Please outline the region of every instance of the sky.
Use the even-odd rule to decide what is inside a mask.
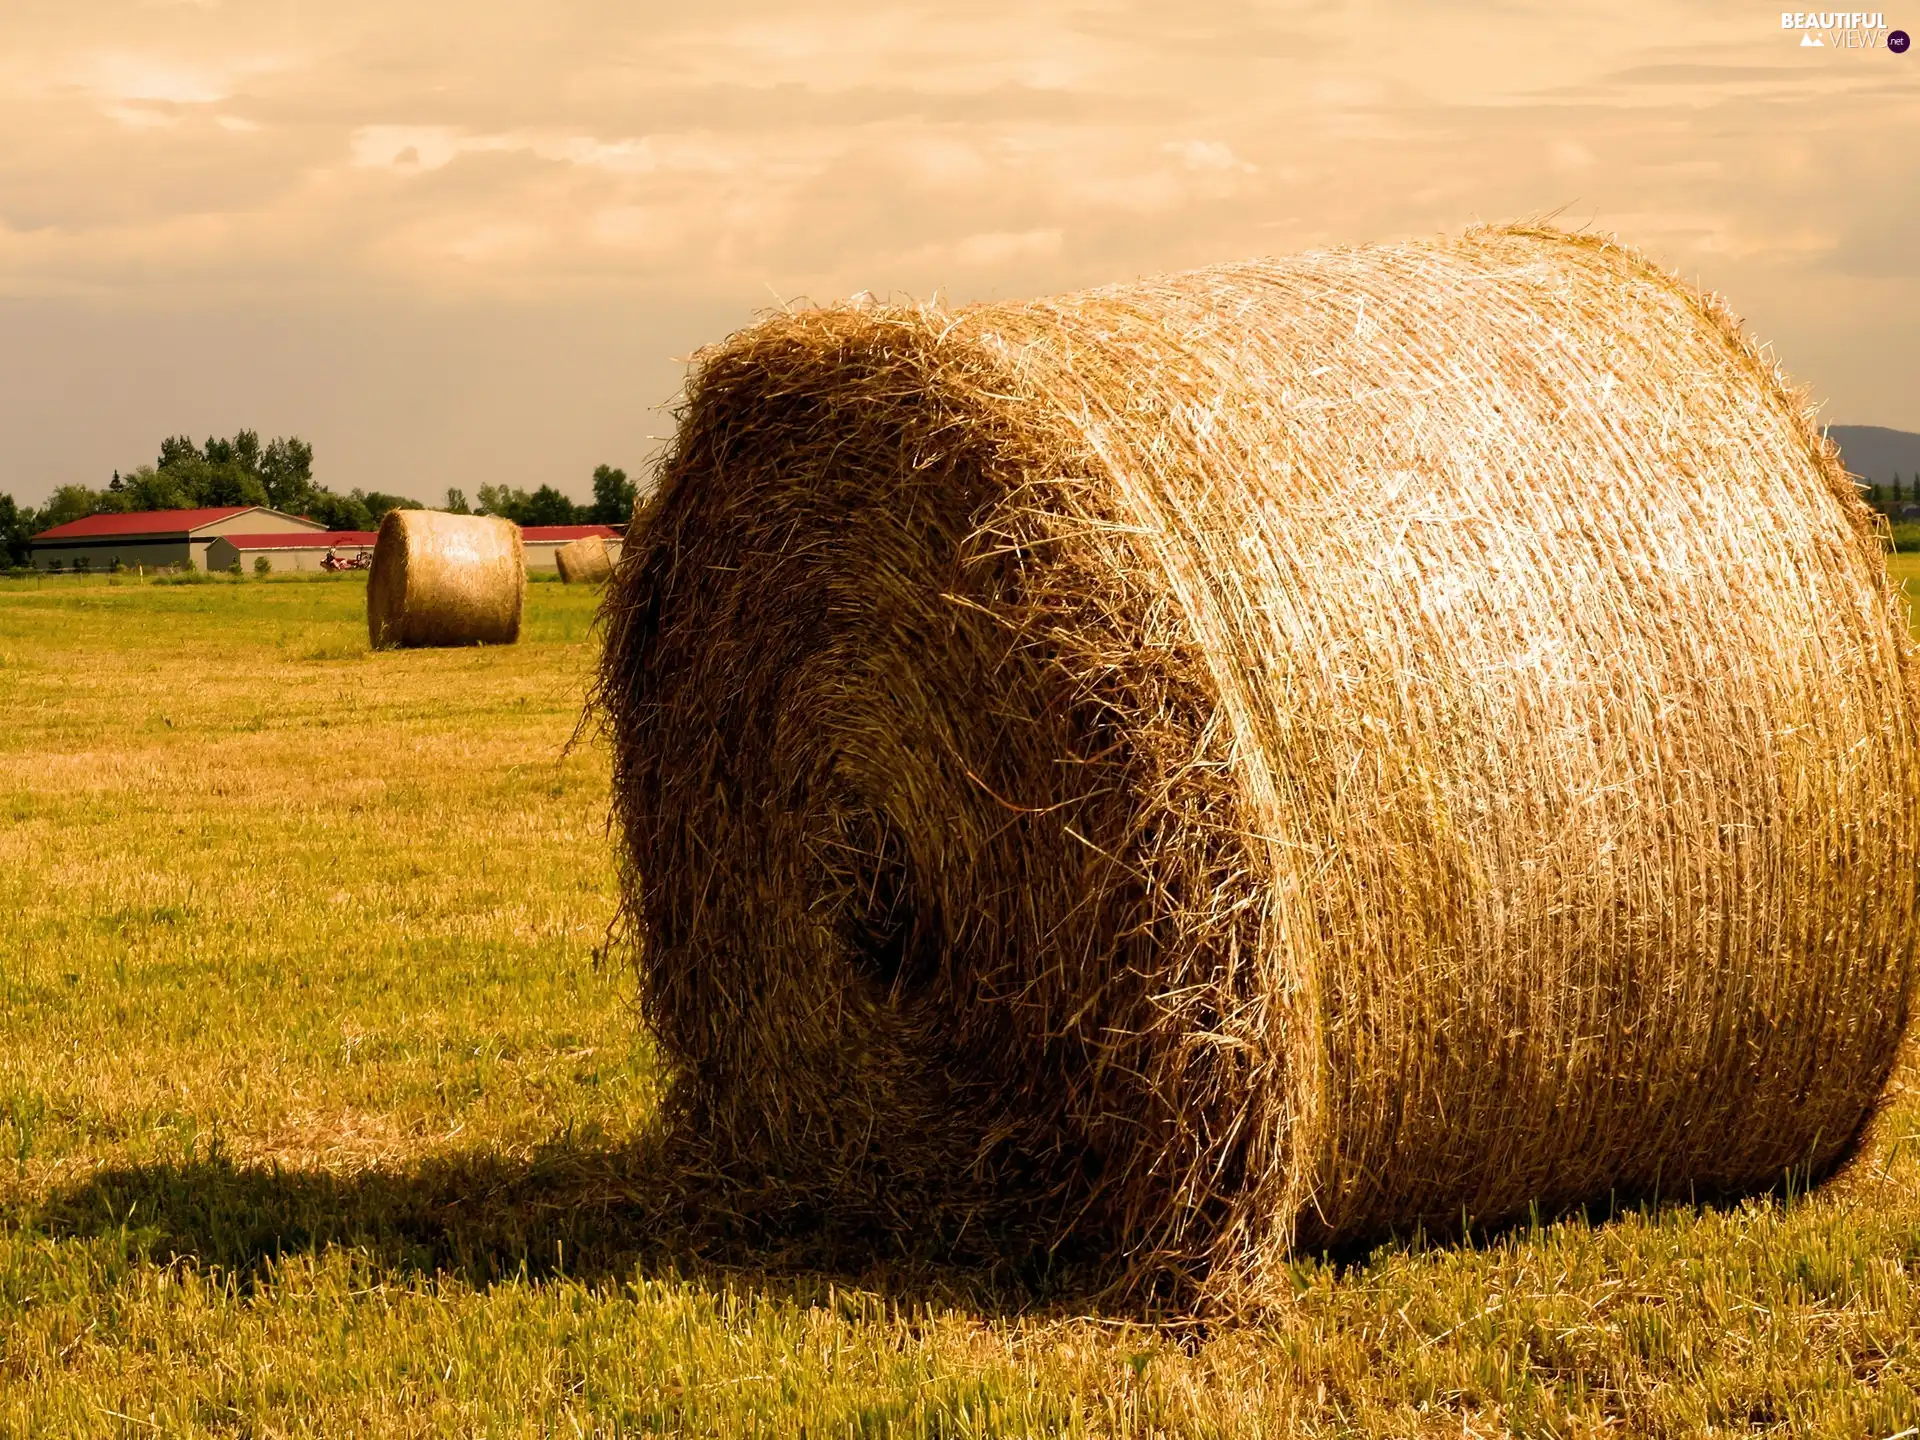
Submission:
[[[1043,3],[910,4],[604,0],[8,0],[0,9],[0,487],[24,503],[150,461],[167,434],[298,433],[316,446],[316,480],[436,501],[449,486],[552,484],[582,498],[598,462],[642,471],[658,451],[689,356],[775,305],[869,292],[960,302],[1041,294],[1248,256],[1433,235],[1520,216],[1613,233],[1725,298],[1836,423],[1920,426],[1920,49],[1893,54],[1870,21],[1849,34],[1782,28],[1782,11],[1723,3]],[[1920,35],[1920,0],[1883,18]]]

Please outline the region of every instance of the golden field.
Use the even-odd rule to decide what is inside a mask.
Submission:
[[[498,649],[369,653],[359,579],[145,583],[98,578],[0,582],[0,1433],[24,1435],[1261,1435],[1912,1435],[1920,1424],[1920,1104],[1897,1093],[1864,1154],[1831,1186],[1714,1209],[1686,1205],[1542,1223],[1458,1244],[1397,1243],[1349,1264],[1301,1260],[1291,1303],[1237,1323],[1161,1325],[1092,1309],[1047,1276],[986,1274],[793,1242],[772,1252],[729,1240],[662,1158],[655,1126],[661,1078],[634,1015],[630,966],[607,946],[616,886],[606,826],[607,751],[579,721],[595,647],[591,591],[532,585],[523,643]]]

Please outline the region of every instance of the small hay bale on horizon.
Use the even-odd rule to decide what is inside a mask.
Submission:
[[[455,515],[434,511],[395,509],[386,514],[377,534],[367,592],[369,641],[374,649],[515,643],[520,629],[526,580],[522,536],[517,524],[495,517]]]
[[[601,683],[644,1014],[676,1075],[674,1101],[729,1170],[791,1193],[792,1207],[914,1231],[1093,1242],[1136,1286],[1224,1300],[1284,1292],[1288,1254],[1652,1194],[1739,1194],[1837,1165],[1874,1109],[1906,1024],[1919,915],[1920,771],[1910,643],[1869,517],[1809,413],[1718,303],[1613,242],[1529,227],[1207,269],[1036,301],[945,310],[856,306],[779,313],[700,354],[674,445],[608,595]]]
[[[612,577],[613,566],[604,537],[592,535],[559,546],[554,552],[556,566],[563,583],[604,584]]]

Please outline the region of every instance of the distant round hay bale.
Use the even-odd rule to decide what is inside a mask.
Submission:
[[[374,648],[446,646],[515,643],[519,634],[525,585],[523,545],[520,527],[504,519],[418,510],[391,510],[383,518],[375,544],[367,594],[369,639]]]
[[[1905,629],[1869,518],[1807,411],[1715,302],[1605,240],[1517,229],[1211,269],[1046,300],[958,309],[844,308],[781,313],[701,354],[675,445],[610,594],[602,688],[647,1017],[679,1075],[678,1099],[733,1166],[899,1221],[1006,1202],[1041,1241],[1097,1236],[1143,1285],[1157,1277],[1218,1294],[1266,1284],[1287,1252],[1631,1196],[1733,1193],[1828,1169],[1848,1152],[1885,1081],[1909,1012],[1920,852],[1920,772]]]
[[[603,584],[612,577],[613,567],[605,540],[601,536],[593,535],[559,546],[555,552],[556,565],[563,583]]]

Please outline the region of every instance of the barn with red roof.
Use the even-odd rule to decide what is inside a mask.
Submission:
[[[255,570],[264,558],[267,569],[278,571],[316,571],[327,568],[324,562],[329,554],[342,561],[356,561],[371,556],[378,532],[323,530],[294,532],[262,532],[221,535],[208,548],[208,568],[216,570]]]
[[[252,569],[262,556],[273,570],[320,570],[328,553],[349,561],[372,554],[378,532],[325,531],[317,533],[250,533],[222,535],[208,547],[207,568],[218,570],[234,568]],[[530,571],[557,571],[555,553],[562,544],[592,535],[602,536],[617,559],[621,531],[611,525],[525,526],[523,534],[525,564]]]
[[[326,527],[315,521],[259,506],[231,506],[190,509],[96,514],[43,531],[32,538],[34,568],[44,570],[103,570],[141,566],[148,568],[179,567],[189,560],[201,568],[208,568],[208,553],[215,541],[229,535],[326,535]]]
[[[372,552],[375,532],[333,531],[307,518],[256,506],[98,514],[49,529],[32,537],[34,568],[51,571],[178,567],[189,560],[204,570],[252,569],[262,557],[273,571],[318,571],[329,552],[346,561]],[[590,536],[602,536],[617,559],[622,531],[610,525],[526,526],[523,533],[528,570],[556,570],[555,551],[565,543]]]

